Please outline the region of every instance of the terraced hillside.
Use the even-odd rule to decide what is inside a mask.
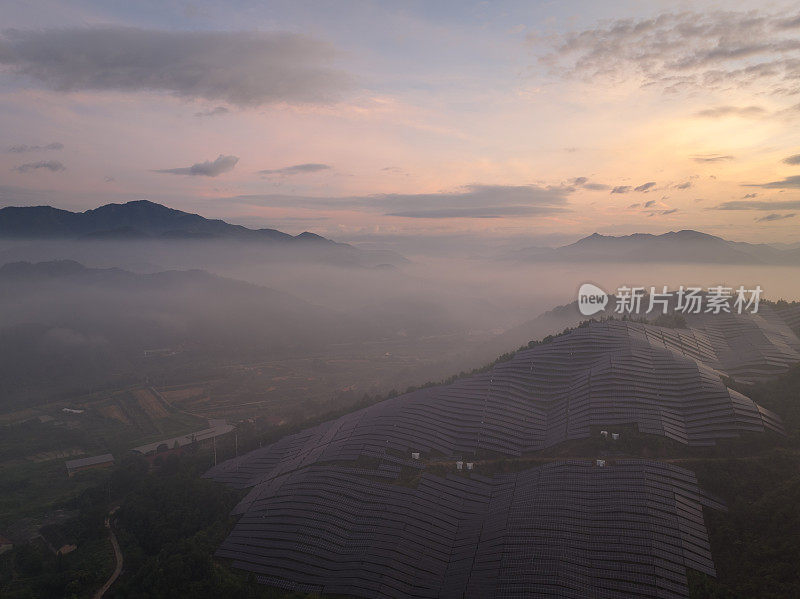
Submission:
[[[587,438],[605,428],[634,425],[642,433],[657,435],[688,445],[709,445],[744,433],[783,432],[779,418],[722,382],[725,376],[763,377],[800,362],[799,341],[782,321],[773,315],[699,318],[684,330],[626,321],[593,322],[520,352],[486,373],[390,399],[291,436],[211,469],[205,476],[251,491],[234,511],[243,517],[218,553],[271,585],[298,590],[372,597],[688,597],[686,568],[714,575],[700,506],[721,506],[703,497],[691,472],[664,464],[635,460],[559,462],[519,473],[488,478],[472,473],[442,477],[424,471],[431,465],[446,461],[526,456],[566,440]]]
[[[518,352],[511,360],[497,365],[492,371],[445,386],[433,387],[390,399],[286,438],[273,445],[221,465],[210,473],[216,478],[244,486],[320,461],[355,460],[362,456],[380,457],[389,450],[442,456],[477,455],[488,452],[517,456],[551,446],[564,440],[588,437],[592,427],[635,423],[641,432],[663,435],[688,444],[704,445],[748,431],[782,430],[777,417],[738,392],[725,387],[719,372],[700,361],[720,362],[707,335],[694,329],[678,330],[631,322],[608,321],[579,328],[548,343]]]
[[[648,596],[670,598],[687,595],[686,566],[713,575],[714,571],[701,507],[719,505],[699,492],[693,473],[680,468],[648,461],[620,461],[613,467],[597,468],[590,462],[558,462],[506,476],[468,478],[423,474],[416,489],[365,479],[366,472],[344,467],[317,465],[288,474],[259,494],[220,549],[217,556],[233,559],[233,565],[256,573],[261,582],[290,590],[376,598],[405,597],[587,597],[585,589],[594,588],[598,597]]]
[[[766,379],[785,372],[790,366],[800,361],[800,341],[793,329],[797,331],[800,320],[800,305],[779,309],[769,304],[761,306],[758,313],[744,316],[733,314],[703,314],[689,317],[688,322],[694,338],[711,351],[695,357],[708,365],[741,382],[749,382]]]

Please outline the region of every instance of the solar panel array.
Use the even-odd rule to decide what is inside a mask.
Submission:
[[[702,360],[707,364],[739,381],[746,382],[758,381],[780,374],[800,361],[800,341],[791,327],[800,306],[778,311],[770,305],[762,305],[758,313],[745,316],[724,313],[693,315],[687,319],[693,335],[712,347],[715,356]]]
[[[451,385],[425,389],[390,399],[333,420],[221,465],[212,470],[214,477],[242,488],[320,461],[350,461],[365,457],[383,457],[392,452],[408,456],[412,451],[429,455],[482,455],[493,453],[515,456],[545,448],[565,440],[589,437],[592,428],[634,423],[641,432],[662,435],[690,445],[704,445],[745,432],[782,431],[779,418],[743,395],[724,386],[719,373],[696,359],[712,353],[703,338],[687,330],[669,329],[636,323],[611,321],[580,328],[549,343],[516,353],[512,360],[497,365],[491,372],[464,379]]]
[[[800,331],[800,303],[794,303],[790,304],[782,305],[774,307],[774,311],[778,316],[784,322],[794,331]]]
[[[762,303],[756,313],[747,312],[738,315],[735,311],[716,314],[704,312],[684,314],[676,310],[674,296],[669,308],[669,314],[681,314],[687,322],[689,329],[670,329],[665,340],[674,350],[683,353],[740,382],[753,382],[767,379],[783,372],[800,361],[800,304],[779,305]],[[633,318],[652,318],[653,314],[645,311],[649,305],[643,301],[638,311],[632,314]],[[597,317],[618,318],[619,314],[610,306]],[[578,314],[577,302],[568,306],[573,313]]]
[[[586,462],[560,462],[515,474],[486,478],[476,475],[438,477],[424,471],[431,458],[518,456],[567,440],[589,437],[594,429],[633,424],[642,432],[665,436],[690,445],[705,445],[746,432],[783,431],[778,417],[723,384],[721,373],[757,374],[789,367],[796,342],[768,318],[735,317],[713,320],[696,317],[691,329],[672,329],[632,322],[612,321],[591,324],[524,351],[486,373],[396,397],[332,420],[216,466],[205,475],[238,488],[252,489],[234,510],[243,517],[218,552],[267,584],[300,591],[372,597],[687,597],[686,567],[713,574],[701,507],[716,504],[699,493],[693,473],[669,465],[643,461],[619,461],[605,468]],[[754,355],[773,357],[756,372]],[[417,472],[415,487],[399,484],[410,479],[409,472]],[[411,459],[411,452],[421,452],[423,460]]]
[[[701,506],[717,504],[700,494],[694,474],[681,468],[650,461],[623,461],[601,468],[584,461],[564,461],[494,478],[422,475],[416,488],[373,481],[335,466],[314,465],[279,477],[259,492],[217,554],[233,561],[233,566],[255,573],[262,583],[290,590],[375,598],[404,597],[570,597],[581,598],[652,597],[669,598],[688,597],[686,567],[714,575]]]

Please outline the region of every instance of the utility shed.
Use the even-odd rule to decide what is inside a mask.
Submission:
[[[68,476],[71,477],[78,472],[94,468],[107,467],[114,464],[114,458],[112,454],[104,454],[102,455],[67,461],[66,465]]]

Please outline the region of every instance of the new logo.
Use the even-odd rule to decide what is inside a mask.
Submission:
[[[578,307],[582,315],[586,316],[590,316],[603,310],[608,303],[608,295],[600,288],[590,283],[583,283],[579,289],[578,296]]]

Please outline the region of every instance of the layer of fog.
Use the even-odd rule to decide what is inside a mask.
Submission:
[[[413,261],[392,266],[376,265],[372,259],[345,260],[334,250],[219,242],[51,242],[19,242],[0,243],[0,265],[19,260],[34,262],[70,259],[92,268],[120,268],[137,274],[197,268],[233,280],[210,284],[192,279],[170,278],[170,286],[157,289],[136,279],[105,279],[96,283],[52,281],[47,286],[0,290],[4,306],[0,316],[0,330],[45,323],[44,329],[13,329],[15,343],[37,334],[38,343],[60,348],[87,346],[98,356],[114,354],[107,347],[121,347],[124,339],[127,350],[113,361],[98,362],[94,370],[120,369],[144,348],[178,344],[211,347],[218,352],[258,353],[327,353],[334,357],[343,343],[353,348],[366,343],[398,342],[409,355],[428,356],[415,371],[404,376],[403,384],[418,384],[478,366],[529,341],[577,324],[582,317],[576,312],[539,317],[554,307],[574,302],[579,285],[589,281],[612,293],[620,286],[664,287],[761,286],[765,298],[800,300],[800,267],[781,267],[687,264],[516,263],[479,257],[415,256]],[[238,280],[280,292],[279,296],[239,287]],[[75,367],[69,362],[61,367],[68,371]],[[434,346],[436,359],[429,358]]]
[[[512,263],[475,257],[415,256],[413,261],[393,267],[344,263],[334,256],[323,262],[326,251],[318,249],[264,247],[260,245],[216,242],[49,242],[3,242],[0,246],[0,264],[20,260],[36,262],[57,259],[71,259],[89,267],[116,267],[140,273],[150,273],[168,270],[199,269],[292,294],[310,303],[358,316],[379,316],[401,323],[426,322],[434,316],[453,330],[496,331],[508,329],[558,305],[573,302],[580,284],[590,281],[611,293],[621,286],[699,286],[705,288],[722,284],[733,287],[761,285],[767,298],[800,299],[800,267],[769,267],[757,265],[655,264]]]

